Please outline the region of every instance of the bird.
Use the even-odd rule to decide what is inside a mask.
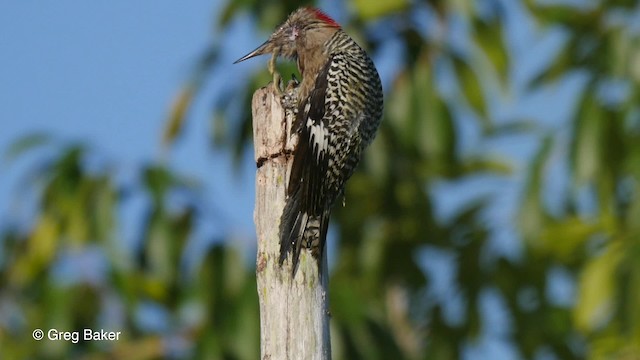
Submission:
[[[317,262],[320,274],[331,211],[337,199],[343,196],[347,180],[352,176],[365,150],[373,140],[381,123],[383,108],[383,90],[378,72],[371,58],[339,24],[324,12],[314,7],[302,7],[293,12],[270,36],[264,43],[235,62],[241,62],[259,55],[271,54],[268,68],[273,77],[273,83],[277,93],[282,96],[284,107],[290,107],[295,115],[292,132],[298,135],[298,142],[293,152],[293,162],[287,187],[285,204],[279,227],[280,245],[279,265],[282,266],[291,253],[291,271],[294,278],[298,267],[301,251],[306,248]],[[281,88],[281,78],[275,67],[277,57],[296,62],[302,80],[285,94]]]

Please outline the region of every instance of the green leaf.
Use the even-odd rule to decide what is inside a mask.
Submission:
[[[476,42],[490,61],[494,69],[496,70],[500,77],[501,84],[506,85],[508,81],[509,59],[502,37],[502,25],[498,22],[487,22],[480,20],[474,22],[474,26],[475,30],[472,35]]]
[[[169,117],[164,129],[162,140],[163,147],[168,148],[173,144],[182,131],[186,118],[187,111],[190,107],[194,97],[194,92],[195,88],[190,84],[181,89],[175,99],[171,109]]]
[[[477,175],[479,172],[495,174],[496,175],[509,175],[513,173],[513,168],[506,160],[502,161],[499,159],[494,159],[476,158],[472,157],[464,160],[461,165],[462,167],[462,174],[466,174],[470,176]]]
[[[404,10],[409,6],[409,0],[354,0],[353,4],[359,17],[365,20],[370,20],[385,15],[387,15]]]
[[[574,317],[577,329],[585,333],[590,333],[606,325],[612,315],[614,309],[616,293],[616,286],[615,286],[617,270],[623,255],[620,244],[616,242],[610,242],[603,254],[588,261],[580,274],[577,303],[574,312]]]
[[[549,136],[544,139],[538,152],[530,166],[527,178],[527,183],[520,211],[519,217],[520,227],[526,239],[531,240],[536,239],[546,220],[541,198],[542,194],[544,167],[548,160],[553,146],[553,138]]]
[[[570,262],[583,253],[581,249],[590,237],[602,230],[602,226],[590,222],[586,222],[577,217],[565,217],[562,221],[549,223],[545,227],[541,229],[539,240],[535,244],[537,249],[552,257],[564,262]]]
[[[601,164],[602,154],[602,144],[601,137],[603,134],[603,122],[607,120],[603,117],[602,110],[592,93],[587,93],[584,97],[575,121],[575,130],[574,139],[571,150],[571,164],[573,168],[575,182],[578,186],[583,185],[592,181],[599,175],[603,167],[608,166],[605,164]]]
[[[52,140],[51,136],[47,134],[43,133],[34,133],[29,135],[24,136],[13,142],[8,148],[6,152],[4,157],[6,162],[11,161],[27,152],[39,147],[49,144]]]
[[[501,136],[509,136],[525,134],[531,133],[541,128],[539,124],[534,120],[523,120],[519,121],[513,121],[500,125],[496,125],[489,128],[485,135],[494,137]]]
[[[465,98],[468,102],[472,109],[476,111],[481,118],[486,119],[488,115],[485,100],[485,95],[478,76],[472,67],[467,62],[467,61],[457,56],[452,56],[453,64],[459,80],[461,89]]]
[[[411,114],[412,124],[408,129],[416,140],[417,147],[423,156],[434,161],[438,168],[453,164],[455,159],[455,140],[453,120],[446,104],[437,95],[427,54],[423,53],[415,64],[412,76],[412,89],[413,113]]]

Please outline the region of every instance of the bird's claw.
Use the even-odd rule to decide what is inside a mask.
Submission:
[[[283,94],[281,96],[281,102],[284,108],[291,111],[296,115],[298,110],[297,93],[297,88],[300,83],[293,73],[292,75],[292,79],[288,81],[287,86],[284,90]]]
[[[283,94],[281,98],[282,100],[282,104],[285,109],[291,111],[295,114],[297,114],[297,98],[295,90],[291,91],[288,91]]]

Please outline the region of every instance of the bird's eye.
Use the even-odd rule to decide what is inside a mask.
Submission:
[[[291,40],[295,40],[299,35],[299,29],[296,27],[292,27],[290,34],[290,38]]]

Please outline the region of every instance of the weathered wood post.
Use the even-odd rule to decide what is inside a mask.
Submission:
[[[285,203],[285,197],[294,146],[297,139],[289,136],[293,117],[289,112],[285,112],[271,85],[256,91],[253,96],[252,106],[255,159],[257,165],[256,186],[256,202],[254,214],[258,243],[256,274],[260,308],[261,348],[261,360],[327,360],[331,359],[327,282],[328,274],[326,260],[324,255],[323,272],[324,276],[320,279],[316,263],[309,252],[302,251],[299,267],[294,280],[291,276],[291,264],[288,259],[281,268],[278,263],[279,253],[279,231],[280,219]]]

